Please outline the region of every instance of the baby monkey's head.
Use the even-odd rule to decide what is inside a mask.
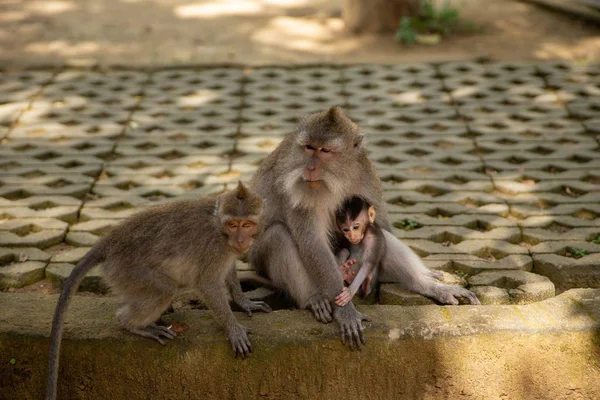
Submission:
[[[346,199],[336,211],[336,222],[338,227],[350,243],[357,244],[361,242],[364,237],[366,229],[374,222],[376,214],[373,206],[369,204],[366,200],[358,196],[354,196]]]

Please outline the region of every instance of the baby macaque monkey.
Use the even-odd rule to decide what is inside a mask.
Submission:
[[[250,316],[253,311],[271,312],[271,308],[266,303],[250,301],[242,292],[235,268],[235,261],[238,255],[245,253],[264,228],[264,207],[262,198],[239,182],[235,190],[221,195],[186,201],[179,201],[151,208],[133,216],[118,226],[94,245],[75,268],[66,282],[57,304],[52,327],[49,363],[49,373],[46,400],[56,399],[60,347],[66,310],[71,296],[77,289],[86,274],[92,267],[101,262],[105,278],[114,293],[120,296],[123,304],[117,314],[118,321],[123,328],[135,334],[154,339],[164,345],[164,339],[172,339],[177,335],[169,327],[158,326],[155,322],[171,303],[178,289],[184,287],[197,287],[206,304],[227,334],[235,355],[247,356],[252,350],[248,335],[249,329],[238,323],[230,308],[226,292],[228,290],[234,302]]]
[[[343,306],[350,301],[358,291],[363,296],[368,296],[377,283],[380,263],[385,253],[385,240],[382,230],[375,222],[376,213],[374,207],[361,197],[354,196],[345,200],[336,212],[336,222],[340,232],[344,237],[339,240],[337,257],[344,280],[349,286],[343,288],[342,292],[335,298],[335,303],[339,306]]]

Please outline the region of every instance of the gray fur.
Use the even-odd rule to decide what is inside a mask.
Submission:
[[[297,131],[289,134],[271,154],[263,161],[252,182],[253,188],[266,200],[265,221],[265,234],[250,251],[249,260],[259,272],[269,277],[275,285],[284,290],[294,299],[299,307],[311,309],[319,321],[326,322],[336,319],[341,327],[343,341],[348,339],[351,347],[364,343],[362,321],[367,317],[358,312],[350,301],[343,307],[332,306],[333,299],[343,289],[343,282],[338,269],[338,263],[330,246],[329,239],[335,230],[334,212],[336,208],[346,197],[359,196],[363,198],[377,210],[376,223],[385,231],[390,231],[391,226],[382,196],[380,181],[364,147],[364,138],[357,126],[336,107],[329,110],[309,115],[301,121]],[[406,246],[388,232],[386,239],[386,256],[382,265],[382,273],[393,276],[408,289],[433,297],[445,303],[455,304],[457,296],[465,296],[474,304],[478,303],[475,295],[468,291],[438,283],[416,255]],[[303,171],[309,160],[303,149],[303,143],[310,143],[315,149],[332,143],[340,148],[335,158],[324,165],[323,184],[317,188],[308,188],[302,180]],[[275,237],[280,244],[275,247],[272,243]]]

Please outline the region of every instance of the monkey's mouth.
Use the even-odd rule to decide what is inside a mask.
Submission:
[[[347,237],[348,241],[352,244],[354,245],[358,244],[362,241],[364,237],[364,233],[360,235],[361,236],[355,239],[352,239]]]
[[[249,246],[244,246],[246,247],[233,247],[234,251],[239,254],[241,255],[245,253],[246,253],[247,249],[248,251]]]
[[[309,188],[316,188],[320,187],[323,182],[322,180],[313,180],[315,181],[306,180],[306,183]]]

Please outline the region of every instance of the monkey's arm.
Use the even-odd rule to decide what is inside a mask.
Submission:
[[[216,319],[219,323],[227,332],[228,338],[236,357],[239,355],[244,358],[253,351],[247,334],[250,330],[246,327],[238,323],[229,305],[223,284],[225,282],[205,281],[198,287],[207,306],[213,313]]]
[[[383,250],[382,244],[383,240],[382,234],[378,235],[374,228],[370,227],[366,233],[361,243],[363,250],[363,261],[356,276],[348,288],[344,288],[340,294],[335,299],[336,305],[343,306],[350,301],[360,288],[366,278],[370,278],[375,267],[379,264]]]
[[[346,248],[343,248],[339,250],[336,256],[337,262],[339,266],[342,266],[348,259],[350,255],[350,251]]]
[[[322,232],[310,231],[316,226],[325,226],[322,222],[308,221],[306,219],[320,218],[316,216],[296,215],[288,221],[291,234],[297,246],[299,256],[309,276],[317,287],[320,294],[324,296],[330,301],[340,292],[343,287],[343,283],[341,276],[338,272],[338,264],[335,256],[329,245],[329,238],[325,227]]]
[[[269,305],[262,301],[251,301],[243,293],[237,274],[236,268],[234,263],[229,274],[226,279],[226,284],[234,302],[243,310],[246,312],[248,316],[252,316],[252,311],[262,311],[267,313],[272,311]]]

